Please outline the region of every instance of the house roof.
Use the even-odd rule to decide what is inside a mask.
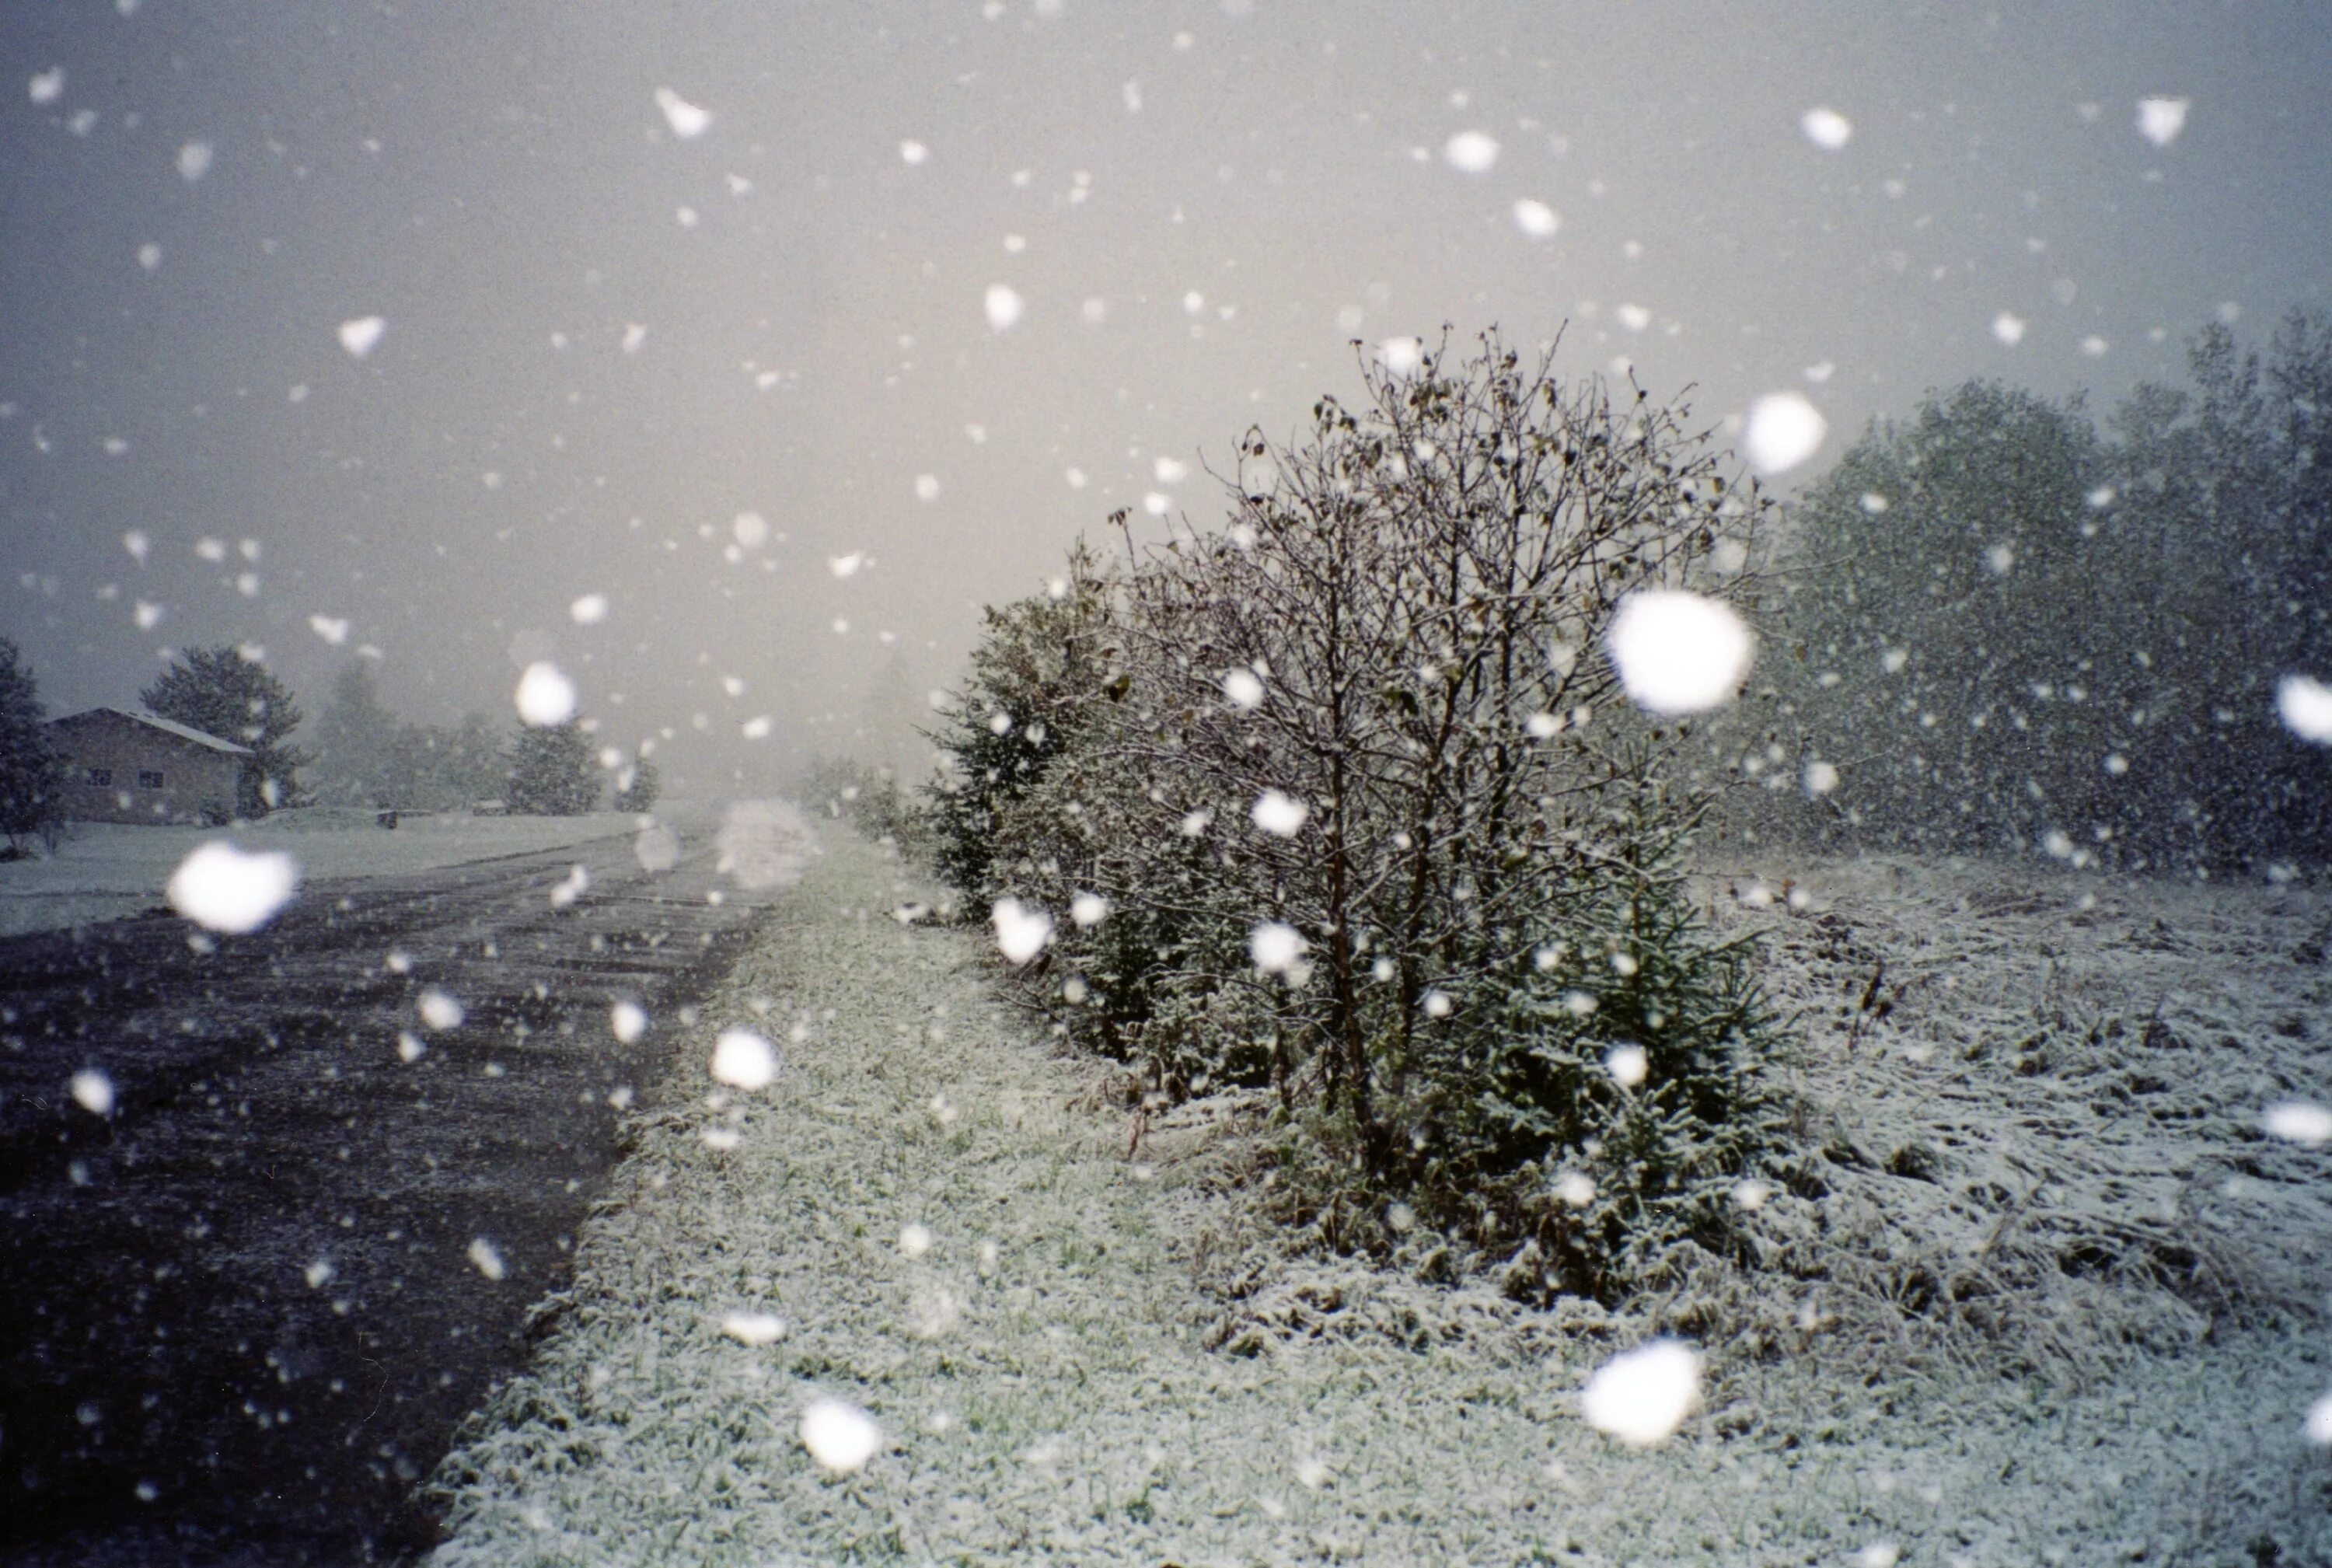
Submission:
[[[102,707],[50,721],[52,724],[62,724],[100,714],[109,714],[126,719],[225,754],[244,756],[253,755],[249,748],[219,738],[182,723],[145,712],[109,707]]]

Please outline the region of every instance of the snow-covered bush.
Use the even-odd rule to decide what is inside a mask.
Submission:
[[[5,837],[6,859],[25,853],[25,839],[38,837],[53,845],[63,824],[63,801],[68,775],[67,760],[46,728],[44,712],[32,672],[23,664],[16,643],[0,636],[0,834]]]
[[[1756,1068],[1775,1042],[1742,954],[1705,941],[1677,888],[1677,851],[1699,807],[1668,775],[1683,734],[1630,713],[1602,645],[1624,597],[1648,588],[1736,595],[1759,495],[1731,484],[1683,411],[1592,380],[1567,387],[1492,338],[1461,365],[1437,354],[1403,371],[1371,364],[1360,409],[1323,398],[1300,442],[1243,437],[1221,531],[1182,531],[1105,578],[1083,556],[1062,594],[996,613],[943,741],[958,760],[941,866],[969,894],[1042,907],[1054,920],[1046,951],[1014,955],[1021,986],[1084,1045],[1140,1065],[1149,1093],[1172,1098],[1219,1084],[1271,1085],[1289,1132],[1275,1200],[1342,1246],[1382,1242],[1387,1202],[1483,1236],[1543,1230],[1551,1287],[1621,1290],[1630,1250],[1723,1230],[1725,1191],[1771,1135]]]

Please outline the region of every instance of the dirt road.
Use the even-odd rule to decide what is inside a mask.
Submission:
[[[682,825],[685,851],[670,870],[648,873],[628,837],[427,873],[311,886],[265,932],[206,942],[168,913],[0,942],[0,1558],[11,1562],[353,1562],[408,1555],[435,1533],[409,1498],[464,1413],[525,1355],[528,1307],[566,1281],[573,1231],[615,1158],[619,1109],[673,1046],[664,1025],[724,969],[774,890],[750,894],[716,873],[710,821]],[[106,1074],[117,1100],[109,1116],[77,1104],[68,1084],[87,1067]],[[655,1022],[629,1046],[611,1031],[611,1004],[635,999]],[[416,1006],[430,987],[459,1002],[461,1023],[431,1029]],[[579,864],[588,890],[554,905]]]

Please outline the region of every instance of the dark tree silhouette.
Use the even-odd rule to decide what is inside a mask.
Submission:
[[[238,782],[236,812],[253,819],[278,807],[299,803],[296,770],[308,764],[311,757],[287,741],[304,717],[293,693],[261,664],[232,645],[183,651],[168,671],[140,693],[140,702],[154,713],[252,750]]]

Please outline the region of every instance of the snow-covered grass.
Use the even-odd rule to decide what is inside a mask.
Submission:
[[[464,813],[405,815],[395,830],[381,829],[371,811],[307,808],[279,812],[260,822],[226,828],[101,824],[77,824],[51,856],[0,864],[0,935],[22,934],[131,915],[164,905],[164,887],[172,871],[201,843],[224,837],[249,849],[275,849],[293,855],[302,882],[426,870],[499,856],[553,848],[630,831],[636,818],[614,812],[567,817],[476,817]]]
[[[533,1365],[476,1418],[436,1478],[454,1529],[441,1563],[970,1562],[1152,1563],[2053,1563],[2332,1561],[2331,1468],[2301,1424],[2326,1383],[2324,1159],[2243,1136],[2264,1096],[2324,1091],[2278,1009],[2325,982],[2305,954],[2322,905],[2300,894],[2097,884],[1974,868],[1826,866],[1805,909],[1750,910],[1713,887],[1719,919],[1773,922],[1784,990],[1810,1009],[1795,1075],[1832,1160],[1768,1204],[1777,1257],[1766,1275],[1700,1279],[1629,1314],[1507,1299],[1490,1253],[1379,1267],[1262,1244],[1234,1185],[1255,1116],[1235,1101],[1131,1120],[1103,1069],[1061,1058],[991,999],[989,932],[898,924],[886,913],[932,891],[839,831],[706,1009],[689,1049],[630,1129],[636,1146],[580,1244],[576,1279]],[[1713,1382],[1677,1438],[1637,1450],[1590,1428],[1578,1395],[1595,1366],[1682,1318],[1698,1323]],[[1903,1258],[1982,1274],[2002,1320],[1878,1303]],[[803,1413],[831,1399],[869,1413],[883,1439],[863,1469],[832,1475],[803,1446]],[[769,1036],[785,1056],[773,1084],[741,1094],[708,1076],[717,1035],[741,1026]],[[2216,1272],[2183,1279],[2143,1218],[2166,1199],[2185,1206],[2175,1230]],[[1854,1022],[1868,950],[1906,985],[1884,1020]],[[2151,1054],[2185,1053],[2161,1091],[2136,1083]],[[2089,1037],[2092,1013],[2159,1024],[2150,1043],[2131,1025]]]

